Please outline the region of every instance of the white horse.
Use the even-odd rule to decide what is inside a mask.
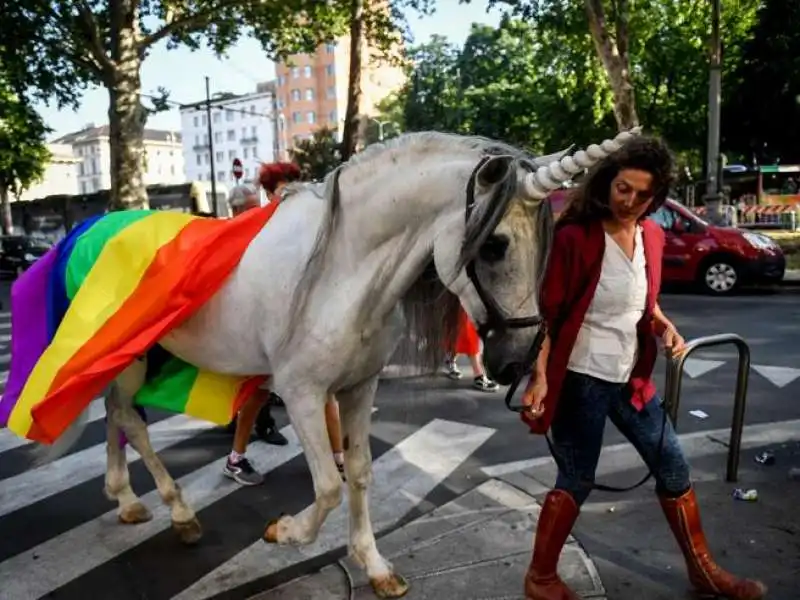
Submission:
[[[301,442],[314,481],[315,503],[295,516],[282,516],[267,526],[265,541],[282,544],[313,543],[327,515],[342,502],[342,482],[332,455],[323,413],[327,393],[334,393],[339,400],[345,445],[345,469],[350,497],[350,553],[365,569],[378,597],[400,597],[409,587],[378,551],[368,511],[368,489],[371,476],[370,432],[371,410],[379,376],[406,329],[421,348],[416,364],[439,365],[453,332],[459,301],[484,337],[487,370],[501,383],[509,383],[530,355],[539,329],[537,288],[547,256],[553,224],[547,193],[617,148],[634,133],[625,133],[568,157],[563,153],[535,159],[509,146],[481,138],[432,133],[409,134],[369,148],[330,174],[322,184],[295,184],[287,192],[279,209],[249,246],[240,263],[216,295],[191,318],[160,341],[169,352],[202,369],[232,375],[271,374],[274,390],[284,398],[289,417]],[[113,382],[106,399],[108,455],[105,491],[119,503],[119,517],[123,523],[139,523],[152,517],[130,487],[124,450],[117,442],[121,428],[154,478],[161,498],[171,508],[172,525],[186,544],[200,539],[202,526],[150,444],[146,426],[133,408],[132,399],[144,380],[146,361],[136,361]]]

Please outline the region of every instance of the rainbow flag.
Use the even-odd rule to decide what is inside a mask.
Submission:
[[[84,221],[18,279],[12,287],[11,302],[12,337],[10,374],[0,404],[0,424],[21,436],[41,443],[52,443],[122,370],[153,347],[165,334],[188,318],[220,288],[255,235],[263,228],[279,203],[272,203],[229,220],[216,220],[170,211],[118,211]],[[235,377],[202,371],[173,356],[137,394],[135,404],[160,408],[226,425],[244,401],[266,377]]]

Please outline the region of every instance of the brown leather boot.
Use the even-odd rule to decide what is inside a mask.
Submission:
[[[547,495],[539,517],[532,558],[525,580],[525,592],[526,600],[580,600],[578,596],[566,586],[557,574],[557,566],[560,554],[580,511],[572,496],[567,492],[560,490],[552,490]]]
[[[767,589],[763,582],[738,578],[719,567],[711,557],[703,531],[699,512],[694,491],[691,489],[678,498],[659,497],[661,505],[671,529],[676,538],[685,558],[690,581],[699,594],[707,596],[732,600],[759,600],[765,597]]]

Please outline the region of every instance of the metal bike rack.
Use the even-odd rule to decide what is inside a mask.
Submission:
[[[678,414],[680,405],[680,396],[684,362],[697,349],[730,344],[734,345],[738,352],[738,365],[730,440],[728,450],[726,480],[730,482],[736,482],[738,478],[738,470],[745,411],[747,390],[750,368],[750,348],[743,338],[736,334],[728,333],[698,338],[687,342],[685,352],[679,357],[668,360],[665,385],[665,403],[672,419],[673,425],[677,429]]]

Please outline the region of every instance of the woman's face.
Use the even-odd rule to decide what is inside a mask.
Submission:
[[[653,187],[653,178],[650,172],[635,169],[622,169],[612,181],[609,197],[609,207],[614,219],[623,224],[636,223],[646,213],[652,202],[654,194]]]

